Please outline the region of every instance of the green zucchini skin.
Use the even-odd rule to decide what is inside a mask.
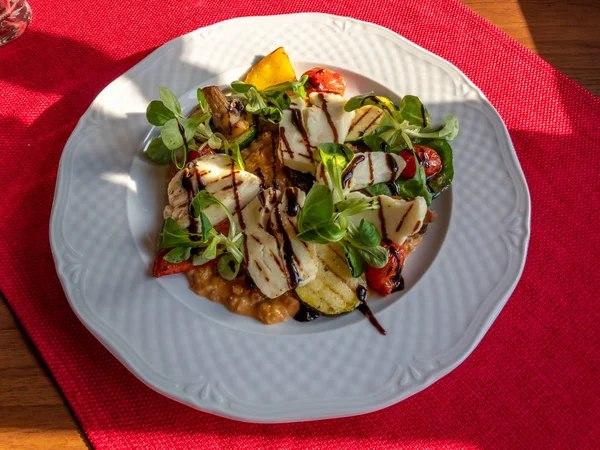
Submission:
[[[239,136],[232,141],[239,145],[240,150],[247,148],[257,136],[258,132],[258,127],[256,123],[253,123],[248,130],[247,130]]]

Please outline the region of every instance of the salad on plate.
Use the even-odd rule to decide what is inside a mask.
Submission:
[[[307,322],[323,315],[333,316],[359,309],[382,334],[386,334],[368,307],[369,292],[385,296],[405,288],[401,272],[408,257],[422,241],[428,225],[437,218],[430,206],[433,200],[451,185],[454,174],[450,141],[458,135],[458,121],[451,115],[435,123],[418,97],[406,94],[398,103],[372,92],[348,98],[343,74],[318,66],[297,77],[284,48],[278,48],[254,65],[243,81],[233,81],[229,87],[209,86],[197,90],[198,105],[185,115],[176,96],[168,88],[160,87],[160,100],[151,101],[147,109],[147,120],[160,129],[160,136],[150,141],[145,154],[155,163],[171,165],[167,187],[168,198],[153,271],[155,277],[185,273],[194,293],[225,306],[234,313],[248,315],[268,325],[294,319]]]

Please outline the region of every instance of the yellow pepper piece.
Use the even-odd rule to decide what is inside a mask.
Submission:
[[[283,47],[279,47],[274,51],[264,57],[251,68],[244,81],[255,86],[259,91],[273,85],[285,82],[296,80],[296,75],[288,56]]]

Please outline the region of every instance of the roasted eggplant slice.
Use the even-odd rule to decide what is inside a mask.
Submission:
[[[253,124],[247,118],[243,105],[239,99],[228,101],[224,94],[218,86],[210,86],[202,88],[202,90],[209,106],[215,128],[228,139],[235,139],[250,129]]]

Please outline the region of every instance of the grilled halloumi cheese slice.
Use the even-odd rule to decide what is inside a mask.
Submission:
[[[327,93],[314,92],[309,95],[310,106],[307,115],[307,127],[310,144],[315,147],[324,142],[343,143],[345,140],[350,126],[355,115],[354,111],[348,113],[343,109],[348,100],[339,95]]]
[[[306,124],[308,108],[304,100],[300,98],[294,98],[290,107],[282,112],[282,118],[279,125],[279,143],[278,156],[283,165],[297,171],[314,174],[315,168],[315,163],[313,159],[313,152],[314,148],[310,145]]]
[[[364,153],[355,153],[354,158],[343,171],[342,176],[342,186],[344,190],[349,192],[363,189],[374,184],[385,182],[394,181],[399,177],[406,164],[403,158],[396,154],[379,152],[366,152]],[[323,164],[319,164],[316,171],[316,182],[332,187],[332,184],[328,174]]]
[[[270,298],[276,298],[289,290],[287,273],[284,260],[280,253],[278,239],[269,232],[271,213],[278,203],[280,198],[280,192],[272,187],[262,192],[247,205],[240,213],[243,219],[244,227],[246,263],[248,273],[256,285],[264,295]]]
[[[189,203],[200,189],[205,189],[217,198],[234,214],[246,206],[260,192],[261,179],[252,173],[235,169],[233,161],[227,156],[222,154],[212,154],[203,156],[189,163],[173,177],[168,186],[169,205],[164,208],[164,218],[172,218],[176,220],[181,228],[186,228],[190,226]],[[211,205],[202,210],[211,222],[216,225],[227,217],[220,205]]]
[[[427,212],[427,203],[423,197],[417,197],[411,200],[398,199],[383,195],[372,197],[368,197],[358,192],[352,192],[345,198],[362,198],[369,199],[374,198],[378,199],[381,209],[368,211],[349,217],[350,221],[357,226],[360,224],[361,219],[366,219],[375,225],[380,232],[383,240],[388,239],[397,244],[402,245],[406,238],[418,232],[421,228]]]
[[[289,108],[283,111],[282,119],[279,128],[280,133],[278,156],[283,165],[297,171],[315,174],[314,151],[319,144],[327,142],[343,143],[355,113],[345,111],[344,107],[347,101],[341,95],[314,92],[308,96],[309,105],[302,98],[294,98]]]
[[[262,192],[241,211],[244,226],[246,262],[248,272],[256,285],[264,295],[270,298],[276,298],[288,291],[313,280],[317,272],[317,265],[315,244],[305,243],[297,239],[296,216],[304,202],[305,194],[296,188],[288,188],[282,193],[272,187]]]
[[[304,285],[313,280],[318,270],[316,255],[316,244],[305,242],[297,238],[297,217],[307,195],[298,188],[290,187],[283,191],[280,202],[273,210],[271,214],[271,228],[278,241],[280,250],[289,273],[288,277],[290,281],[289,289]]]

